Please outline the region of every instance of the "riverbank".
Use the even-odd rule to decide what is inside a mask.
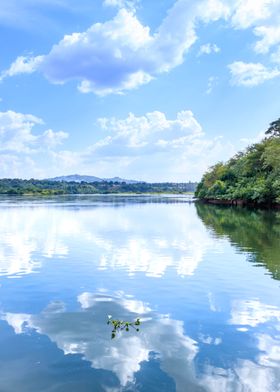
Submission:
[[[250,207],[271,208],[275,208],[280,209],[280,203],[270,203],[264,202],[262,203],[258,202],[254,202],[247,200],[243,199],[227,200],[210,198],[212,199],[199,199],[199,201],[200,201],[207,204],[224,205],[233,206],[237,206],[246,207],[244,206]]]

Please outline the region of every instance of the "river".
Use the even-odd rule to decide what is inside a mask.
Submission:
[[[191,392],[195,391],[224,392],[280,392],[280,211],[253,210],[235,207],[223,207],[193,203],[189,196],[113,196],[109,195],[43,198],[0,198],[0,392],[70,392],[165,391]],[[115,339],[111,339],[111,326],[107,325],[108,315],[120,320],[132,321],[139,317],[141,322],[138,332],[133,330],[118,332]]]

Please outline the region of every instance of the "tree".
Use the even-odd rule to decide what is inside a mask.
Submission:
[[[257,204],[265,203],[269,205],[280,202],[280,119],[271,123],[267,133],[271,136],[259,142],[251,145],[242,153],[236,155],[224,164],[220,162],[210,168],[204,175],[196,190],[196,197],[206,200],[213,199],[230,201],[239,199]]]
[[[279,119],[270,123],[269,127],[265,133],[267,135],[269,135],[273,137],[280,137],[280,117]]]

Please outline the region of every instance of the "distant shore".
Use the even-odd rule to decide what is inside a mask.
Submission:
[[[66,195],[85,194],[83,195],[96,194],[186,194],[194,192],[197,184],[192,182],[184,183],[174,183],[170,182],[160,183],[133,183],[106,181],[87,182],[65,181],[39,180],[33,179],[29,180],[15,179],[0,179],[0,194],[9,195],[21,195],[25,196],[29,195],[44,196]]]

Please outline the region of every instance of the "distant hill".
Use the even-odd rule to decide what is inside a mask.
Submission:
[[[123,179],[119,177],[107,178],[101,178],[93,176],[73,174],[73,175],[60,176],[52,178],[48,178],[47,180],[50,181],[71,182],[75,182],[79,183],[84,182],[90,183],[95,182],[105,182],[103,181],[110,182],[115,182],[120,183],[124,182],[127,184],[134,184],[142,182],[140,181],[124,179]]]

